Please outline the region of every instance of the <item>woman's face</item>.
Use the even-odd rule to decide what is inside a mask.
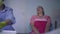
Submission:
[[[37,12],[38,14],[42,13],[43,9],[42,11],[42,8],[37,8]]]

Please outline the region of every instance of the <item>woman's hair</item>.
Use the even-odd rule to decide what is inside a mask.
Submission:
[[[38,6],[37,9],[39,8],[43,9],[42,10],[43,15],[45,15],[44,10],[42,6]]]

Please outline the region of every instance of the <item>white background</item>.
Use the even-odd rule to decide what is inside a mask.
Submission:
[[[60,11],[60,6],[59,8],[60,4],[59,5],[60,1],[60,0],[6,0],[5,2],[6,6],[8,6],[12,8],[13,8],[14,12],[14,15],[16,19],[16,25],[15,23],[14,27],[18,33],[29,33],[31,31],[30,24],[29,25],[30,21],[29,23],[31,16],[36,14],[36,9],[38,5],[39,7],[39,5],[44,7],[45,14],[51,16],[53,25],[54,27],[54,21],[57,20],[55,19],[60,20],[59,17],[60,19],[60,13],[59,15]],[[58,18],[57,19],[57,17],[58,17]],[[58,24],[58,26],[59,26],[59,25]]]

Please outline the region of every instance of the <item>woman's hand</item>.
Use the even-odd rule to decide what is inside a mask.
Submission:
[[[38,31],[36,31],[36,34],[40,34],[40,32]]]
[[[40,34],[40,33],[36,28],[32,22],[31,25],[32,29],[36,34]]]

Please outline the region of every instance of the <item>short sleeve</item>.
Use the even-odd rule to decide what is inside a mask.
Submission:
[[[49,16],[47,16],[47,20],[51,21],[51,17]]]
[[[5,21],[7,19],[10,19],[13,24],[15,23],[15,18],[13,14],[13,9],[9,9],[8,11],[7,9],[6,17]]]
[[[51,19],[51,17],[49,16],[45,16],[46,19],[50,21]]]
[[[51,23],[51,17],[50,16],[46,16],[48,23]]]
[[[35,16],[32,16],[30,22],[31,23],[33,23],[35,18]]]

